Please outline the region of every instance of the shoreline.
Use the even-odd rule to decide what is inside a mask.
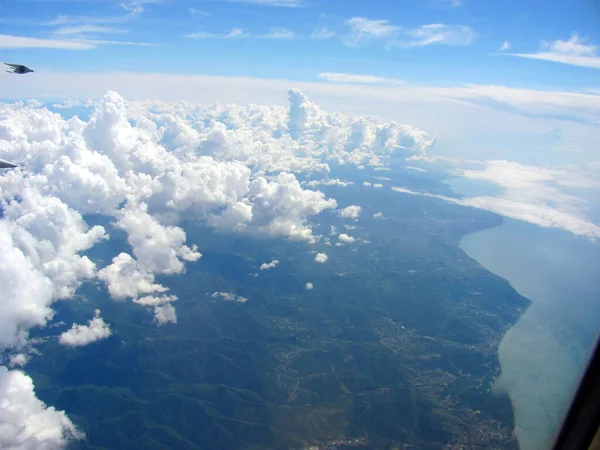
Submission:
[[[544,448],[551,443],[568,407],[597,336],[599,324],[597,319],[600,307],[596,304],[600,289],[595,282],[599,275],[600,248],[563,230],[544,228],[528,223],[504,218],[502,225],[466,235],[460,240],[460,248],[485,269],[507,281],[516,292],[530,301],[515,324],[506,331],[497,349],[501,370],[493,385],[493,392],[508,394],[514,409],[515,431],[521,450],[535,450]]]

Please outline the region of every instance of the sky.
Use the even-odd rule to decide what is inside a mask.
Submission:
[[[135,72],[279,78],[301,81],[341,80],[336,74],[361,75],[354,81],[380,83],[385,78],[406,82],[441,86],[458,83],[491,84],[522,88],[573,90],[600,89],[597,77],[600,66],[600,5],[594,0],[561,1],[423,0],[194,0],[123,0],[28,0],[20,2],[3,2],[0,12],[3,21],[0,45],[3,60],[24,62],[43,71],[92,72],[122,71]]]

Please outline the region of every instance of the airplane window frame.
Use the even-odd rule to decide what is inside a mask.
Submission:
[[[600,340],[596,345],[594,352],[580,383],[569,409],[554,443],[554,450],[591,449],[594,443],[598,444],[597,435],[600,431]]]

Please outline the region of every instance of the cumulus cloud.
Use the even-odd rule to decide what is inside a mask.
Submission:
[[[0,448],[20,450],[48,450],[65,448],[70,441],[84,437],[67,417],[63,411],[58,411],[52,407],[48,407],[35,396],[33,380],[20,370],[8,370],[0,365]]]
[[[118,300],[129,298],[134,298],[140,295],[158,292],[164,292],[168,289],[161,285],[154,283],[154,275],[150,272],[140,270],[136,260],[126,253],[121,253],[112,259],[112,263],[98,272],[98,278],[104,281],[111,297]]]
[[[94,318],[88,321],[88,325],[81,325],[73,324],[72,328],[62,333],[59,337],[59,343],[63,345],[75,347],[84,346],[96,341],[108,338],[112,333],[110,328],[100,316],[100,310],[96,310],[94,314]]]
[[[247,298],[242,296],[238,296],[232,293],[224,292],[215,292],[210,296],[213,298],[219,298],[223,300],[228,301],[243,303],[247,302]]]
[[[9,367],[13,368],[16,367],[22,367],[26,365],[29,360],[29,355],[22,353],[17,353],[19,354],[12,355],[9,362]]]
[[[313,224],[321,212],[337,208],[337,201],[318,191],[318,185],[347,186],[351,183],[328,177],[333,165],[382,168],[398,149],[424,155],[435,142],[422,131],[390,121],[323,111],[302,92],[293,88],[289,93],[289,107],[216,104],[207,108],[185,102],[127,101],[111,90],[100,101],[64,102],[58,106],[91,108],[89,118],[65,118],[36,101],[0,103],[0,158],[19,162],[19,167],[0,176],[0,205],[3,212],[0,224],[0,283],[3,287],[0,299],[0,349],[10,355],[12,367],[24,364],[32,345],[28,338],[30,328],[46,326],[53,316],[53,302],[73,296],[82,283],[97,279],[103,282],[111,298],[118,300],[131,299],[133,303],[153,310],[156,324],[176,323],[175,295],[168,295],[168,288],[155,281],[156,276],[183,274],[187,265],[202,258],[198,247],[188,241],[182,224],[195,221],[221,232],[314,242]],[[108,335],[111,330],[99,315],[84,325],[75,324],[58,338],[64,345],[80,345]],[[123,233],[129,248],[112,256],[101,270],[85,255],[88,250],[108,238],[113,229]],[[111,228],[87,225],[87,218],[100,215],[109,220]],[[246,298],[223,292],[217,296],[223,300],[245,302]],[[318,180],[322,182],[301,184],[299,180]]]
[[[328,259],[328,258],[327,254],[323,253],[317,253],[315,257],[315,261],[318,263],[325,263]]]
[[[380,212],[376,212],[378,213],[374,213],[372,217],[374,218],[372,219],[382,219],[384,217],[382,213]]]
[[[510,47],[510,43],[507,41],[503,41],[502,45],[500,46],[499,51],[505,51],[509,49]]]
[[[357,240],[355,238],[346,234],[340,234],[338,237],[339,241],[343,243],[353,243]]]
[[[278,265],[279,261],[277,260],[273,260],[271,262],[262,264],[261,263],[260,270],[268,270],[274,268]]]
[[[308,281],[305,285],[306,289],[308,290],[312,290],[314,286],[313,287],[313,283],[309,282]]]
[[[154,311],[155,315],[154,322],[161,326],[167,323],[172,323],[177,324],[177,317],[175,308],[169,303],[159,306],[155,306]]]
[[[182,259],[188,261],[197,261],[201,256],[196,246],[188,247],[182,243],[186,240],[185,232],[179,227],[162,225],[147,212],[148,207],[144,202],[134,206],[128,205],[118,213],[121,219],[115,225],[128,233],[128,243],[132,246],[134,254],[140,267],[151,272],[163,274],[172,274],[181,273],[185,267]]]
[[[175,309],[171,303],[177,300],[176,295],[162,295],[158,296],[154,295],[151,295],[133,299],[133,302],[140,305],[154,308],[154,322],[159,326],[169,323],[177,323],[177,317]]]
[[[328,174],[329,163],[384,168],[386,158],[399,148],[408,148],[421,155],[434,144],[421,130],[376,119],[324,112],[297,89],[289,91],[289,107],[216,105],[206,108],[182,102],[126,101],[114,92],[108,92],[100,102],[83,104],[93,108],[89,120],[65,119],[37,102],[0,104],[0,157],[20,162],[23,168],[7,172],[0,180],[0,199],[3,203],[1,267],[0,276],[5,287],[0,343],[4,348],[26,344],[28,328],[45,325],[52,316],[52,302],[72,296],[81,283],[97,277],[104,282],[112,298],[122,299],[164,294],[167,288],[155,282],[155,276],[183,273],[185,265],[202,257],[196,246],[186,242],[186,234],[178,223],[197,219],[221,232],[241,233],[313,241],[311,218],[338,204],[317,190],[317,182],[301,185],[296,174]],[[124,231],[132,252],[113,255],[112,263],[100,270],[82,253],[108,237],[102,226],[88,227],[83,216],[99,214],[112,218],[115,227]],[[352,182],[323,178],[318,184],[347,186]]]
[[[340,217],[345,218],[357,219],[359,216],[361,209],[361,207],[356,205],[351,205],[345,208],[343,208],[340,212]]]

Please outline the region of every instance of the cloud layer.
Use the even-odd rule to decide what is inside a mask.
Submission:
[[[131,302],[152,311],[156,325],[177,324],[176,299],[165,286],[156,282],[156,277],[182,274],[190,263],[203,264],[197,243],[189,242],[181,223],[194,220],[219,232],[312,242],[320,238],[313,234],[312,223],[320,213],[338,208],[337,201],[316,190],[321,183],[343,187],[350,183],[326,178],[334,166],[385,167],[389,157],[398,151],[424,155],[434,142],[421,130],[380,119],[325,112],[298,90],[289,90],[289,107],[221,105],[207,107],[181,102],[140,101],[128,102],[112,90],[93,105],[89,119],[63,118],[36,101],[0,103],[0,158],[19,163],[19,167],[0,175],[0,205],[3,213],[0,223],[0,284],[4,287],[0,301],[0,346],[10,367],[26,365],[35,344],[28,339],[31,327],[45,327],[54,316],[53,303],[73,296],[82,283],[100,280],[113,300]],[[68,439],[81,437],[64,414],[46,406],[35,397],[31,379],[21,372],[0,367],[0,440],[2,448],[60,448]],[[83,346],[110,336],[114,331],[97,312],[87,324],[74,324],[56,338],[65,346]],[[111,256],[104,267],[99,267],[83,253],[111,237],[114,230],[124,234],[128,245],[125,250]],[[211,298],[242,303],[248,299],[228,292],[214,292]],[[85,218],[100,215],[110,220],[110,227],[88,225]],[[276,266],[276,260],[264,264],[266,269]],[[325,262],[326,254],[319,254],[316,261]],[[78,104],[66,101],[67,108]]]
[[[451,203],[488,210],[511,218],[528,222],[544,227],[563,229],[576,235],[585,236],[595,239],[600,238],[600,227],[586,218],[587,203],[579,197],[564,192],[565,188],[600,190],[600,164],[594,162],[585,164],[550,168],[524,165],[508,161],[498,160],[484,162],[484,169],[455,169],[454,175],[492,183],[502,188],[502,194],[496,197],[488,196],[481,196],[466,198],[456,198],[414,191],[400,187],[391,187],[394,191],[402,193],[440,199]]]

